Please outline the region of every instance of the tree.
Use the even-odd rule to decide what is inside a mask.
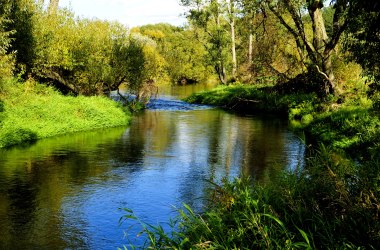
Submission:
[[[324,79],[324,83],[323,88],[326,94],[333,94],[336,89],[335,77],[332,66],[332,54],[337,45],[342,34],[347,27],[349,19],[348,13],[352,7],[347,0],[340,0],[332,1],[334,11],[332,32],[330,37],[327,36],[325,24],[322,13],[324,2],[323,0],[286,0],[282,1],[272,0],[264,0],[264,4],[272,11],[284,27],[291,33],[295,40],[298,47],[306,60],[305,61],[308,65],[309,70],[318,72]],[[312,38],[308,37],[304,19],[305,10],[308,12],[312,26]],[[288,15],[292,21],[288,21]]]
[[[217,0],[181,0],[181,3],[185,6],[190,8],[188,17],[192,25],[202,30],[207,37],[206,41],[204,44],[207,48],[210,57],[210,61],[213,65],[221,83],[223,84],[227,84],[228,78],[227,80],[226,65],[232,60],[229,57],[230,53],[228,53],[228,46],[231,41],[228,37],[228,33],[225,28],[226,21],[225,16],[225,9],[224,2],[220,2]]]
[[[236,37],[235,28],[236,20],[235,22],[236,16],[236,4],[234,0],[229,0],[228,7],[227,6],[228,12],[228,18],[230,26],[231,32],[230,30],[231,38],[231,42],[232,62],[232,80],[235,81],[237,76],[237,65],[236,46]]]
[[[34,31],[34,17],[36,9],[36,3],[32,0],[5,0],[2,4],[3,12],[8,21],[4,25],[5,31],[10,32],[11,42],[7,49],[7,53],[14,53],[16,58],[16,64],[17,70],[21,75],[26,76],[31,73],[33,62],[35,55],[35,42],[33,33]]]
[[[204,81],[209,76],[211,71],[207,65],[205,58],[207,54],[203,45],[196,39],[194,30],[190,27],[182,28],[177,27],[167,24],[156,24],[154,25],[146,25],[133,30],[133,32],[140,33],[153,39],[157,44],[157,48],[160,54],[164,59],[164,66],[165,71],[162,76],[164,79],[166,74],[170,79],[172,83],[179,83],[184,84],[194,82]]]
[[[352,58],[362,66],[368,76],[372,77],[379,85],[380,81],[380,24],[380,3],[376,0],[369,0],[365,1],[355,0],[350,3],[352,6],[350,14],[352,19],[348,26],[348,30],[349,32],[345,40],[345,48],[351,52]]]
[[[3,13],[7,11],[4,9],[0,9],[0,82],[2,78],[11,76],[12,74],[14,64],[13,59],[13,54],[7,54],[8,49],[9,50],[11,45],[11,41],[10,37],[14,31],[6,31],[6,28],[9,21]],[[1,90],[1,85],[0,87],[0,92]]]
[[[143,102],[147,102],[152,94],[156,91],[154,84],[156,77],[162,69],[163,59],[156,49],[156,43],[148,37],[137,34],[131,34],[129,37],[129,43],[122,56],[124,57],[127,66],[126,69],[126,76],[125,80],[131,93],[135,94],[138,101]]]

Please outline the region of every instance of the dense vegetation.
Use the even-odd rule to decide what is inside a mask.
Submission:
[[[195,94],[186,99],[190,102],[215,105],[241,112],[256,113],[261,112],[278,114],[288,118],[292,128],[303,136],[308,146],[308,151],[305,166],[290,173],[280,173],[263,182],[254,178],[250,181],[243,179],[211,185],[211,201],[201,215],[195,214],[187,205],[172,224],[173,232],[165,233],[162,228],[142,223],[144,233],[148,235],[148,245],[154,248],[195,249],[270,249],[274,248],[295,249],[376,249],[380,247],[379,201],[380,193],[380,133],[378,79],[380,37],[378,23],[380,18],[379,5],[376,1],[270,1],[185,1],[181,2],[190,8],[188,14],[189,21],[199,41],[203,42],[207,48],[207,56],[221,83],[228,86],[219,87],[211,91]],[[127,211],[127,218],[136,219],[132,211]]]
[[[332,1],[314,0],[180,0],[187,8],[188,25],[184,27],[174,27],[168,24],[148,25],[131,29],[117,22],[77,18],[70,10],[58,8],[58,0],[51,0],[47,9],[41,0],[2,0],[0,8],[0,148],[49,136],[89,129],[127,124],[128,118],[121,107],[104,97],[124,84],[135,98],[125,98],[126,103],[132,100],[144,103],[157,91],[156,84],[164,83],[185,84],[213,79],[224,85],[212,91],[191,96],[187,101],[217,105],[243,112],[273,112],[288,117],[295,130],[304,134],[310,151],[305,166],[294,173],[283,173],[266,183],[239,181],[213,187],[214,199],[201,217],[190,210],[182,211],[173,234],[169,236],[158,227],[144,226],[144,230],[150,237],[152,247],[191,248],[364,248],[380,248],[379,206],[380,188],[379,78],[380,6],[377,0],[336,0]]]

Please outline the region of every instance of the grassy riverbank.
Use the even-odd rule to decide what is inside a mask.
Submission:
[[[172,221],[172,233],[165,232],[161,227],[143,224],[143,232],[149,235],[147,245],[155,249],[334,249],[380,249],[379,194],[379,171],[377,162],[369,162],[360,166],[331,153],[328,148],[323,148],[308,159],[304,170],[294,173],[280,173],[272,177],[269,183],[259,183],[251,179],[238,179],[233,182],[224,182],[221,186],[216,185],[212,187],[208,196],[210,200],[205,212],[201,214],[196,214],[187,206],[179,212],[179,216]],[[131,219],[136,218],[129,210],[125,218]]]
[[[219,87],[213,90],[192,95],[186,100],[193,103],[210,104],[247,113],[273,113],[288,117],[293,128],[300,132],[304,132],[308,146],[305,166],[293,172],[283,172],[277,173],[263,183],[253,179],[249,180],[244,178],[212,186],[208,196],[210,200],[203,214],[199,215],[192,212],[188,206],[181,210],[173,225],[173,233],[166,234],[161,228],[143,224],[144,231],[149,237],[148,245],[154,248],[197,249],[380,249],[380,122],[376,108],[377,98],[368,99],[364,91],[356,91],[354,95],[347,93],[343,96],[320,99],[317,95],[304,93],[284,94],[275,87],[239,86]]]
[[[355,157],[365,157],[367,158],[380,157],[380,125],[380,121],[376,107],[378,101],[375,97],[372,101],[365,95],[365,91],[358,91],[354,94],[347,94],[346,96],[334,97],[327,99],[320,99],[316,94],[308,93],[283,94],[274,87],[260,87],[256,86],[236,85],[238,86],[219,87],[211,91],[198,93],[191,96],[185,100],[191,103],[210,104],[234,110],[238,112],[253,113],[274,113],[288,118],[293,129],[297,131],[305,132],[307,141],[316,145],[321,143],[334,149],[343,150]]]
[[[51,88],[37,83],[33,81],[27,81],[24,83],[20,83],[14,79],[2,81],[0,86],[1,114],[0,119],[1,123],[0,140],[0,147],[7,147],[48,137],[70,133],[89,130],[126,125],[129,123],[130,115],[124,112],[118,104],[104,97],[64,96]]]

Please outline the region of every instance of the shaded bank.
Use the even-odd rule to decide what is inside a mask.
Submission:
[[[278,86],[272,87],[267,87],[240,85],[226,87],[219,87],[213,90],[194,94],[185,99],[191,103],[210,104],[233,110],[237,112],[248,113],[252,114],[259,113],[271,113],[282,116],[288,119],[293,129],[305,133],[307,143],[311,143],[316,146],[321,143],[334,149],[343,150],[354,158],[360,158],[364,157],[368,159],[375,157],[379,159],[380,146],[379,142],[380,136],[380,120],[372,104],[377,100],[372,100],[367,97],[364,92],[358,91],[353,95],[348,92],[345,96],[320,99],[316,94],[304,92],[286,93]]]

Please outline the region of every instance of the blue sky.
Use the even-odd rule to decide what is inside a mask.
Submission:
[[[179,0],[60,0],[59,7],[70,7],[74,12],[78,16],[89,18],[93,18],[94,17],[105,20],[116,20],[131,27],[152,23],[166,22],[179,26],[186,22],[185,18],[179,16],[186,12],[184,8],[179,5]]]

